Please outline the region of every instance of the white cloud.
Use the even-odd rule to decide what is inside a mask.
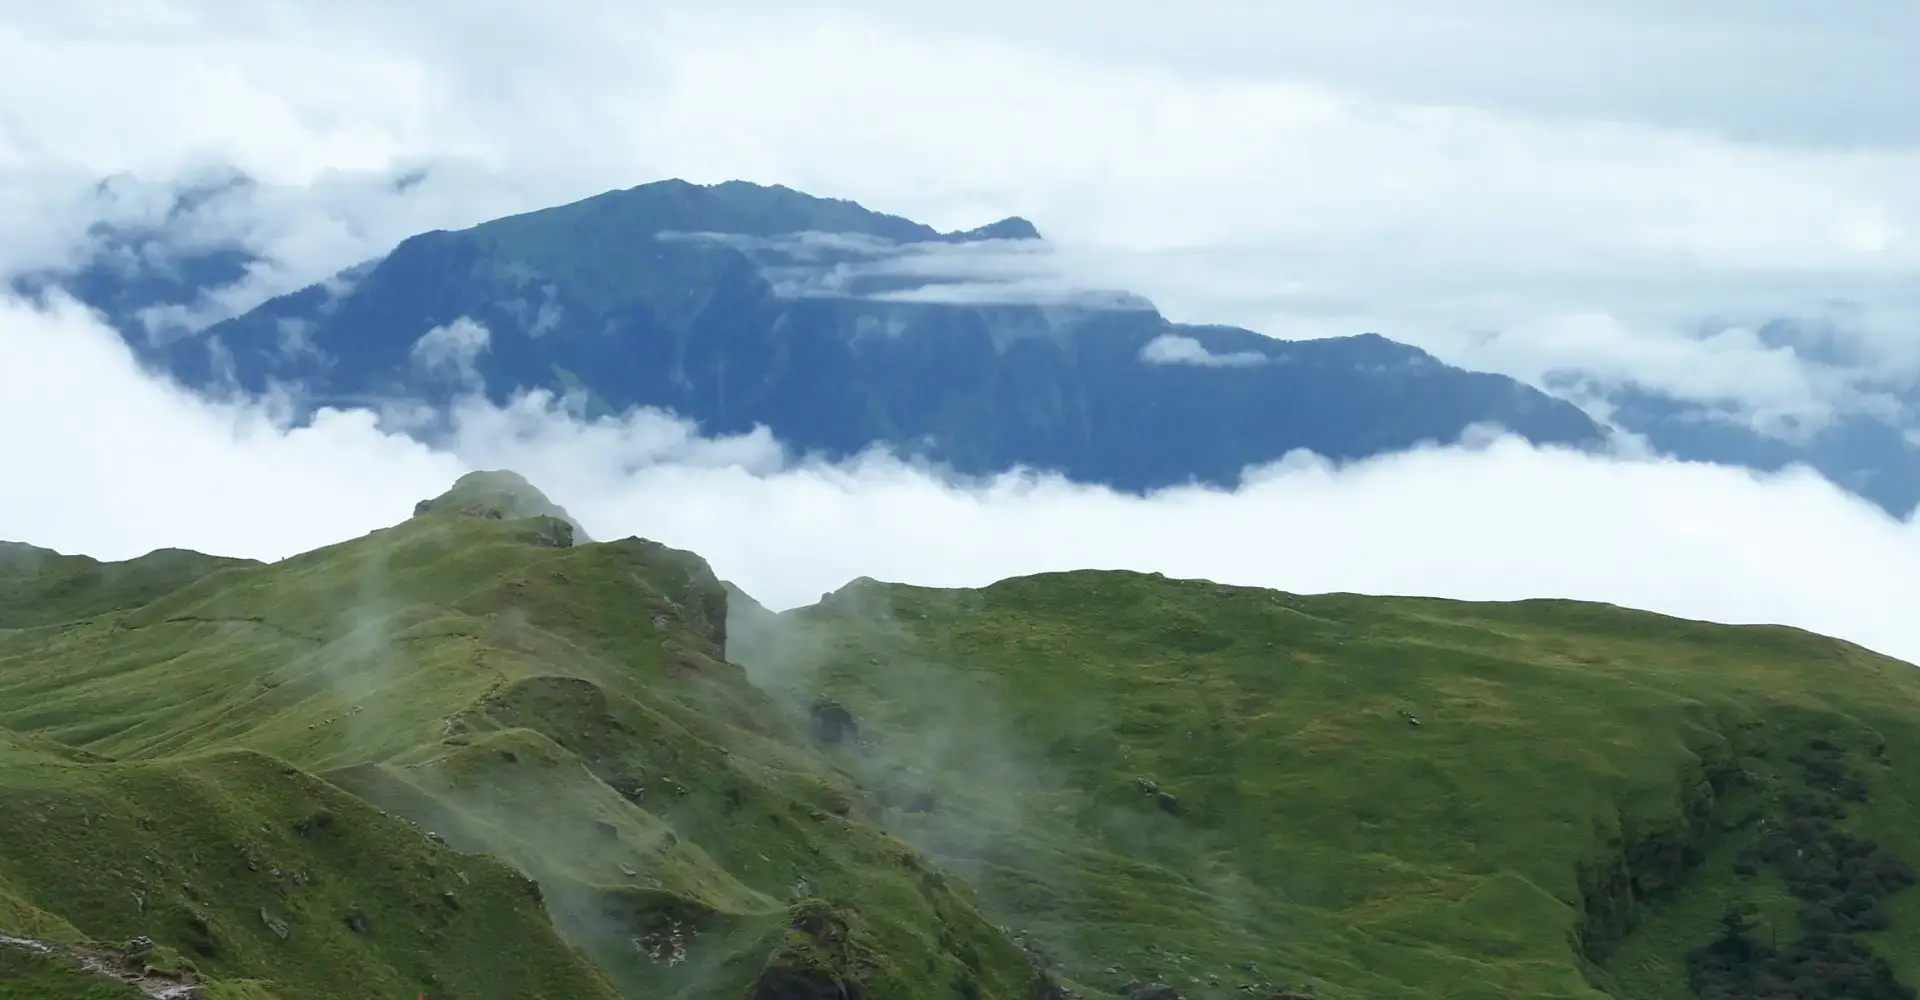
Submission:
[[[1152,364],[1180,364],[1207,367],[1253,367],[1266,364],[1270,359],[1260,351],[1245,351],[1217,354],[1210,351],[1198,340],[1188,336],[1164,333],[1145,344],[1140,351],[1140,360]]]
[[[46,546],[122,558],[169,544],[227,554],[281,556],[348,537],[393,519],[393,505],[403,494],[435,495],[462,467],[457,457],[436,454],[405,438],[381,435],[370,412],[326,413],[309,427],[289,431],[267,406],[209,403],[143,373],[123,344],[74,307],[43,315],[11,301],[0,304],[0,428],[0,468],[0,535],[43,538]]]
[[[662,240],[711,242],[728,246],[753,258],[777,295],[788,297],[863,298],[871,301],[931,304],[1061,306],[1097,310],[1148,310],[1154,305],[1134,292],[1089,288],[1085,283],[1091,271],[1074,272],[1072,259],[1041,239],[989,239],[959,243],[933,242],[897,243],[888,239],[856,233],[802,232],[771,237],[719,233],[670,231],[659,234]]]
[[[322,355],[313,339],[316,328],[314,321],[297,318],[282,318],[276,321],[276,346],[283,357],[294,359],[310,354],[318,356]],[[416,344],[416,352],[420,345]]]
[[[541,303],[532,323],[528,326],[528,334],[533,337],[540,337],[557,329],[562,321],[564,314],[563,308],[557,303],[549,300]]]
[[[1802,358],[1791,347],[1766,344],[1752,327],[1730,326],[1689,338],[1634,326],[1608,314],[1567,314],[1542,323],[1519,325],[1456,345],[1453,353],[1471,356],[1484,367],[1507,372],[1540,385],[1556,372],[1578,372],[1603,385],[1634,384],[1678,398],[1713,404],[1742,404],[1753,424],[1786,437],[1822,426],[1836,413],[1864,402],[1857,383],[1862,375]]]
[[[1809,474],[1762,478],[1722,468],[1538,450],[1504,438],[1333,468],[1305,456],[1276,464],[1235,493],[1184,488],[1140,499],[1042,477],[1010,476],[964,487],[880,456],[834,466],[791,461],[765,433],[712,441],[657,413],[583,424],[550,399],[524,399],[502,410],[472,400],[456,409],[447,451],[381,432],[370,412],[331,412],[297,431],[278,425],[265,407],[203,402],[144,375],[115,337],[75,309],[46,314],[0,304],[0,426],[33,430],[0,435],[0,536],[113,558],[168,544],[256,557],[281,557],[397,521],[467,469],[507,467],[523,471],[602,539],[638,534],[704,554],[721,573],[778,607],[807,602],[859,575],[936,585],[980,585],[1009,575],[1081,567],[1128,568],[1307,592],[1346,591],[1499,599],[1556,596],[1605,601],[1715,621],[1792,623],[1920,661],[1920,628],[1910,611],[1920,599],[1920,527],[1890,519]]]
[[[478,391],[482,386],[481,377],[475,366],[478,359],[490,346],[490,331],[486,326],[463,315],[451,323],[433,328],[421,336],[410,349],[410,362],[425,375]]]

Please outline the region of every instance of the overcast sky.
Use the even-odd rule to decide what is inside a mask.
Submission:
[[[1139,0],[941,5],[870,0],[411,4],[133,0],[41,4],[0,0],[0,273],[60,260],[95,216],[153,213],[170,178],[227,164],[277,185],[202,220],[203,237],[243,239],[276,265],[215,305],[233,309],[380,253],[403,237],[671,176],[779,182],[955,229],[1022,214],[1052,240],[1057,280],[1141,291],[1178,320],[1239,323],[1278,336],[1380,331],[1460,363],[1538,380],[1564,366],[1765,411],[1828,412],[1850,406],[1858,378],[1920,371],[1920,21],[1913,4],[1510,0],[1202,0],[1172,8]],[[515,464],[605,536],[638,533],[695,549],[776,605],[806,601],[856,575],[972,584],[1031,569],[1121,565],[1286,587],[1501,597],[1574,595],[1710,618],[1801,623],[1920,658],[1916,531],[1805,477],[1763,481],[1733,470],[1534,453],[1511,445],[1423,454],[1339,472],[1301,465],[1233,494],[1178,494],[1142,501],[1048,483],[966,490],[884,462],[837,469],[787,468],[767,441],[706,442],[655,416],[585,429],[552,412],[467,413],[453,454],[382,436],[361,413],[288,434],[249,409],[214,408],[147,380],[87,316],[0,307],[0,536],[117,556],[172,543],[237,554],[276,556],[391,522],[466,467]],[[1855,349],[1842,372],[1762,342],[1741,325],[1778,315],[1838,316]],[[104,206],[88,186],[115,171],[155,181]],[[383,180],[423,165],[428,179],[396,195]]]

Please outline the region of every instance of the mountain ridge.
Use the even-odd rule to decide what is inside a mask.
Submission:
[[[955,235],[837,201],[739,182],[704,187],[669,181],[613,192],[559,207],[410,238],[351,280],[286,295],[168,349],[166,367],[193,385],[210,386],[230,376],[248,391],[300,385],[311,402],[421,396],[438,402],[479,391],[498,403],[527,388],[580,398],[590,416],[653,406],[692,420],[708,435],[738,434],[764,425],[794,451],[842,459],[879,444],[977,476],[1025,466],[1133,492],[1192,482],[1234,485],[1243,470],[1303,448],[1340,461],[1457,439],[1473,425],[1500,425],[1537,443],[1598,448],[1607,433],[1577,408],[1503,376],[1465,372],[1377,336],[1285,343],[1239,329],[1174,325],[1144,303],[1105,305],[899,299],[900,284],[953,296],[952,283],[912,272],[932,258],[901,262],[901,247],[1000,240],[1032,229],[1012,219]],[[827,230],[883,242],[751,249],[716,240],[663,238],[672,233],[712,231],[757,238]],[[818,293],[783,293],[781,281],[798,271],[830,282]]]
[[[469,475],[395,527],[268,565],[251,564],[196,577],[156,599],[83,622],[0,631],[0,734],[95,748],[75,763],[55,763],[21,749],[0,770],[8,814],[84,815],[112,840],[50,837],[44,823],[0,833],[0,902],[17,898],[21,924],[0,931],[28,939],[70,922],[68,939],[184,982],[201,981],[212,998],[362,997],[375,994],[518,998],[613,997],[614,991],[752,989],[777,1000],[857,977],[878,995],[910,996],[885,958],[922,957],[994,996],[1024,995],[1036,971],[952,890],[862,858],[891,859],[885,839],[821,809],[845,793],[817,763],[769,769],[781,723],[717,656],[725,638],[725,596],[698,558],[636,539],[578,546],[548,501],[516,475]],[[206,786],[243,810],[233,818],[190,796],[166,810],[144,792],[117,807],[87,790],[128,770]],[[803,857],[823,891],[860,884],[884,904],[854,914],[846,900],[773,892]],[[716,842],[699,833],[723,822],[728,793],[766,803],[763,836]],[[347,849],[360,870],[411,872],[384,886],[353,878]],[[59,968],[33,968],[30,985],[47,998]],[[947,928],[947,944],[919,940],[917,928]],[[109,946],[135,938],[157,941],[153,950]],[[971,965],[950,956],[965,941]]]
[[[394,526],[271,564],[213,565],[157,596],[126,590],[116,606],[75,622],[52,600],[39,625],[0,630],[0,814],[34,819],[0,826],[0,935],[91,953],[225,1000],[412,995],[476,997],[906,998],[1431,998],[1767,996],[1798,980],[1796,997],[1910,998],[1920,967],[1920,905],[1910,861],[1920,857],[1920,678],[1911,666],[1799,629],[1718,626],[1569,600],[1490,603],[1281,592],[1111,570],[1050,573],[958,590],[854,580],[812,606],[774,614],[718,579],[700,556],[637,538],[587,543],[523,477],[472,473]],[[82,1000],[93,979],[0,942],[0,970],[43,1000]]]
[[[676,411],[715,434],[749,429],[758,420],[799,451],[834,456],[876,444],[982,476],[1014,468],[1051,468],[1077,480],[1132,491],[1198,480],[1224,486],[1237,482],[1241,470],[1299,448],[1370,457],[1429,441],[1454,441],[1464,428],[1456,413],[1396,410],[1387,402],[1316,421],[1303,414],[1249,411],[1242,401],[1220,400],[1231,419],[1206,415],[1207,401],[1184,400],[1160,456],[1135,466],[1088,439],[1087,418],[1073,401],[1087,392],[1139,393],[1142,381],[1108,380],[1090,390],[1071,377],[1083,364],[1114,374],[1141,357],[1051,356],[1031,349],[1018,359],[1041,373],[993,375],[993,351],[967,350],[936,329],[933,349],[860,360],[833,349],[790,351],[794,319],[767,305],[744,265],[782,294],[993,300],[1036,294],[1009,278],[1023,255],[986,269],[959,259],[957,273],[925,272],[943,259],[927,251],[969,244],[1021,248],[1037,241],[1032,223],[1014,217],[967,231],[939,232],[844,200],[740,181],[704,186],[668,179],[480,225],[507,231],[543,214],[648,199],[661,214],[641,229],[777,243],[759,248],[743,263],[710,247],[706,264],[693,260],[650,274],[650,253],[626,249],[628,265],[587,284],[657,286],[645,317],[592,315],[552,297],[533,269],[502,283],[473,270],[493,252],[466,246],[465,230],[438,230],[407,240],[407,275],[381,294],[388,308],[362,312],[348,326],[374,324],[368,337],[322,329],[321,322],[391,251],[224,324],[211,338],[179,326],[191,316],[219,309],[207,296],[265,263],[256,252],[209,240],[259,185],[218,171],[172,193],[164,219],[147,224],[97,224],[90,232],[91,256],[15,279],[14,290],[35,299],[61,287],[101,312],[146,364],[205,391],[274,381],[310,405],[381,405],[397,398],[443,400],[455,392],[486,391],[498,402],[519,388],[543,388],[582,401],[590,414],[618,413],[634,404]],[[1617,429],[1648,442],[1659,454],[1774,472],[1798,462],[1902,519],[1920,502],[1920,406],[1910,380],[1863,386],[1875,405],[1804,433],[1783,434],[1745,419],[1736,407],[1577,372],[1555,372],[1542,388],[1605,413],[1606,425],[1564,410],[1555,422],[1508,417],[1509,392],[1497,385],[1480,391],[1469,423],[1520,425],[1508,428],[1536,443],[1598,442]],[[1267,365],[1223,340],[1227,328],[1165,329],[1134,337],[1126,346],[1138,351],[1163,334],[1190,339],[1153,348],[1166,368],[1200,367],[1221,379],[1247,381]],[[1822,366],[1855,363],[1832,324],[1784,318],[1760,324],[1761,341]],[[875,344],[926,319],[869,311],[803,318],[807,337]],[[1045,316],[1059,307],[974,314],[996,351],[1037,332],[1059,340]],[[443,346],[474,350],[476,364],[416,368],[408,352],[423,335],[456,323]],[[740,309],[714,317],[720,328],[785,323],[688,341],[692,313],[737,296]],[[1151,313],[1151,303],[1124,293],[1067,293],[1060,301],[1125,313]],[[853,229],[862,245],[737,234],[811,228]],[[1222,454],[1184,466],[1178,445],[1204,445],[1224,422],[1237,440],[1211,446]],[[573,347],[557,348],[553,333],[565,316],[584,323]],[[757,381],[823,380],[831,389],[809,392],[791,387],[752,389]],[[561,255],[598,253],[592,241],[548,240]],[[415,282],[446,284],[435,303],[421,302]],[[1176,401],[1196,392],[1191,386],[1158,390]],[[402,191],[420,177],[417,171],[390,180]],[[1289,436],[1269,429],[1278,418],[1298,431]],[[1284,379],[1267,383],[1269,393],[1294,391]],[[690,302],[687,287],[712,289]]]

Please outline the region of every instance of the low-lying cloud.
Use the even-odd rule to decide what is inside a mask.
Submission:
[[[420,337],[410,349],[410,363],[427,377],[478,392],[484,387],[476,367],[479,356],[490,347],[491,334],[486,326],[463,315],[451,323],[435,327]]]
[[[702,242],[729,247],[752,258],[776,295],[789,298],[855,298],[869,301],[923,304],[1056,306],[1105,311],[1141,311],[1154,309],[1153,302],[1134,292],[1086,286],[1098,273],[1042,239],[987,239],[952,242],[928,240],[902,243],[861,233],[801,232],[770,237],[728,233],[668,231],[655,238],[666,241]]]
[[[1153,364],[1180,364],[1204,367],[1253,367],[1263,365],[1271,361],[1267,355],[1258,351],[1241,351],[1225,353],[1212,352],[1194,337],[1175,334],[1163,334],[1146,343],[1139,352],[1141,360]]]
[[[289,428],[270,404],[205,401],[141,371],[118,336],[70,305],[43,312],[10,300],[0,305],[0,427],[0,536],[115,559],[170,545],[263,558],[278,558],[393,523],[469,469],[509,467],[526,474],[600,539],[638,534],[703,553],[721,573],[777,608],[805,603],[859,575],[935,585],[980,585],[1009,575],[1074,568],[1127,568],[1306,592],[1348,591],[1494,599],[1554,596],[1603,601],[1710,620],[1796,624],[1920,661],[1920,628],[1910,611],[1920,600],[1920,533],[1804,472],[1764,477],[1725,468],[1544,450],[1504,437],[1339,466],[1297,455],[1256,473],[1241,490],[1172,489],[1142,499],[1028,473],[965,484],[879,454],[835,465],[794,458],[765,433],[710,440],[671,416],[647,411],[589,423],[550,397],[526,397],[503,409],[469,398],[448,415],[449,438],[436,448],[384,430],[371,410],[328,410],[306,427]]]

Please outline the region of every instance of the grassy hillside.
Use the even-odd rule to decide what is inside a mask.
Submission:
[[[260,753],[236,750],[177,760],[125,763],[62,759],[13,746],[0,751],[0,794],[10,821],[0,826],[0,886],[18,924],[8,934],[59,943],[110,942],[113,960],[140,950],[124,944],[144,935],[157,943],[155,953],[133,959],[174,973],[203,972],[229,980],[220,995],[244,996],[243,987],[265,996],[412,996],[422,988],[446,996],[612,997],[601,976],[562,947],[546,922],[535,885],[491,859],[457,855],[337,788]]]
[[[813,607],[776,616],[716,579],[698,556],[637,539],[588,544],[517,476],[480,475],[390,529],[270,565],[155,554],[174,576],[121,574],[77,601],[55,574],[16,574],[5,605],[20,627],[0,628],[0,998],[169,997],[190,983],[214,1000],[641,997],[1060,1000],[1063,996],[1468,998],[1909,997],[1919,976],[1920,688],[1910,666],[1792,629],[1714,627],[1600,606],[1291,595],[1121,572],[1013,579],[979,591],[938,591],[857,581]]]
[[[593,996],[809,996],[842,987],[872,998],[924,996],[927,983],[970,996],[1027,996],[1044,975],[978,913],[966,890],[857,817],[850,783],[722,655],[727,594],[698,558],[637,539],[581,546],[551,508],[516,476],[472,476],[395,528],[270,565],[227,566],[126,611],[0,634],[0,726],[30,744],[0,770],[0,811],[14,819],[0,833],[0,934],[119,958],[116,945],[143,936],[157,943],[152,961],[238,996],[402,996],[587,999]],[[72,973],[40,955],[40,978]]]
[[[805,995],[843,983],[868,998],[923,996],[926,984],[979,997],[1025,997],[1042,978],[1027,955],[983,920],[965,890],[853,815],[854,789],[722,655],[726,594],[698,558],[635,539],[577,547],[555,517],[492,517],[535,502],[476,489],[472,480],[397,527],[278,563],[220,570],[133,610],[61,625],[0,632],[0,726],[39,747],[0,767],[0,815],[34,819],[0,825],[0,933],[40,941],[114,945],[146,935],[169,965],[219,983],[256,983],[275,997],[543,997]]]
[[[17,628],[77,621],[114,611],[135,608],[216,570],[251,564],[245,560],[215,557],[178,549],[161,549],[138,558],[118,563],[104,563],[85,556],[72,556],[20,543],[0,541],[0,628]]]
[[[1009,580],[980,591],[939,591],[857,582],[815,607],[776,617],[742,607],[730,648],[759,683],[827,716],[850,712],[859,731],[836,756],[880,802],[886,827],[973,881],[991,915],[1046,943],[1077,979],[1104,989],[1160,979],[1191,996],[1229,996],[1270,983],[1311,982],[1325,995],[1384,997],[1631,997],[1760,996],[1799,979],[1800,996],[1912,996],[1881,976],[1920,982],[1920,891],[1902,891],[1920,854],[1920,687],[1913,668],[1834,640],[1781,628],[1726,628],[1594,605],[1547,601],[1501,604],[1286,594],[1131,574],[1089,572]],[[1730,908],[1743,903],[1742,936],[1713,950]],[[1779,951],[1726,963],[1743,941]]]

